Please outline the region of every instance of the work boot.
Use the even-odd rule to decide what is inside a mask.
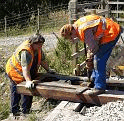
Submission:
[[[95,86],[94,81],[92,81],[87,85],[89,88],[93,88]]]
[[[12,116],[20,116],[21,112],[19,111],[11,113],[14,115]]]
[[[100,89],[92,88],[86,91],[86,92],[89,96],[93,96],[98,95],[106,92],[104,91],[106,90]]]

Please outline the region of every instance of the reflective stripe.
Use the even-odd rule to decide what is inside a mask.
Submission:
[[[78,29],[81,29],[85,27],[89,26],[93,24],[99,23],[100,21],[100,19],[96,19],[98,20],[92,20],[81,25],[80,25]]]
[[[80,25],[78,29],[80,30],[81,29],[92,25],[97,23],[102,22],[102,29],[105,30],[106,28],[106,20],[103,16],[101,19],[93,20],[92,20],[81,25]]]
[[[10,64],[15,70],[15,71],[23,77],[23,73],[21,72],[13,65],[12,60],[10,57]]]
[[[17,62],[21,65],[21,64],[18,58],[17,57],[15,51],[13,54]]]
[[[105,30],[106,30],[106,20],[103,16],[101,19],[102,25],[102,29]]]
[[[16,50],[13,54],[17,62],[21,65],[21,63],[18,58],[17,59],[16,53],[18,53],[19,49],[16,49]],[[27,45],[27,47],[30,47],[30,45]],[[25,45],[24,47],[26,47]]]

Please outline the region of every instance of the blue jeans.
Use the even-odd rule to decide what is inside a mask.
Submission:
[[[12,114],[19,112],[20,110],[20,106],[19,105],[21,100],[21,103],[22,113],[27,114],[25,113],[29,113],[32,103],[33,96],[22,95],[17,93],[16,83],[15,85],[12,81],[12,79],[10,83],[11,97],[11,110],[10,108],[11,112],[12,113],[14,113]]]
[[[99,47],[99,51],[94,55],[94,70],[93,68],[92,76],[91,76],[93,80],[95,85],[94,88],[99,89],[106,89],[106,65],[108,58],[109,58],[113,48],[118,40],[119,39],[119,35],[115,40],[106,44],[104,44]]]

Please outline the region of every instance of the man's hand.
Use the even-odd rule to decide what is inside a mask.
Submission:
[[[26,81],[25,87],[28,89],[33,89],[34,87],[34,83],[31,81]]]
[[[87,59],[86,62],[86,67],[88,70],[92,70],[94,67],[93,60],[91,59]]]
[[[51,74],[55,74],[56,73],[55,69],[49,69],[47,72]]]

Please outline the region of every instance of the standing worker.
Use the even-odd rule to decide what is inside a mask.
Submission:
[[[11,112],[13,113],[13,117],[14,116],[20,115],[20,108],[19,104],[22,97],[22,113],[24,114],[28,114],[30,110],[32,103],[33,96],[24,95],[23,94],[21,98],[21,95],[17,93],[16,86],[18,84],[24,81],[26,81],[26,83],[25,87],[29,89],[30,89],[34,88],[34,84],[32,80],[36,78],[37,76],[38,69],[40,65],[48,72],[51,73],[54,71],[51,69],[50,69],[46,61],[45,62],[45,57],[42,50],[42,46],[45,41],[44,37],[43,37],[39,34],[38,34],[29,38],[29,40],[24,41],[15,51],[8,61],[6,65],[6,72],[11,81],[10,85],[11,93]]]
[[[82,17],[76,21],[73,25],[69,24],[64,25],[61,29],[60,32],[61,36],[65,38],[66,39],[70,40],[71,43],[73,43],[78,40],[76,39],[78,38],[88,46],[86,64],[86,66],[89,71],[92,71],[92,75],[91,75],[93,83],[94,83],[94,88],[88,91],[89,96],[90,95],[97,95],[105,92],[106,86],[106,64],[109,57],[111,53],[113,48],[118,40],[121,32],[121,29],[119,25],[111,19],[109,18],[104,18],[104,17],[93,14],[90,15],[89,15]]]

